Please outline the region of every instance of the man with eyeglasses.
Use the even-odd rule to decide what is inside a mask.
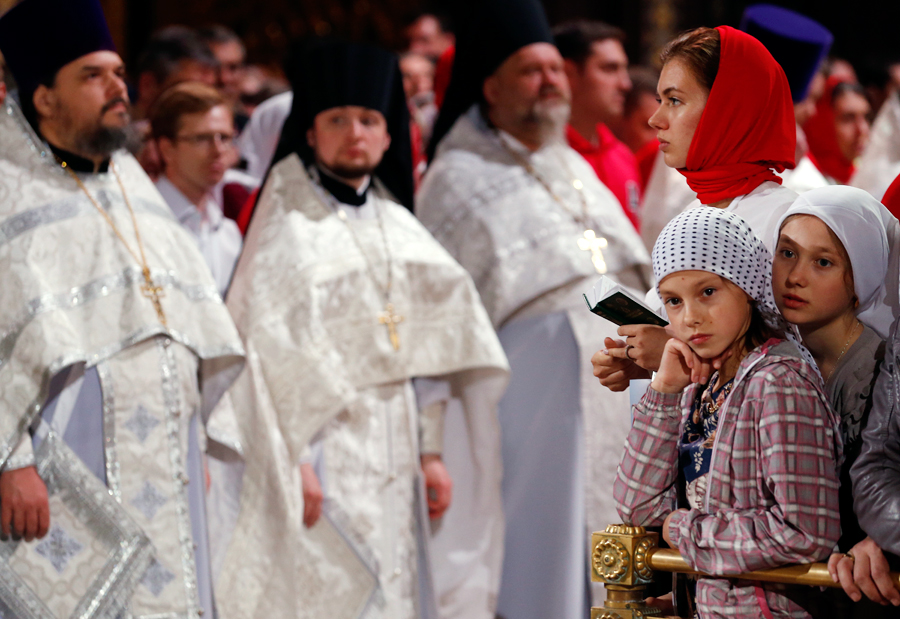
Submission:
[[[150,112],[152,133],[157,143],[164,169],[155,185],[182,225],[194,236],[215,280],[220,293],[224,296],[242,245],[242,236],[235,222],[223,216],[223,211],[216,198],[216,189],[236,157],[232,111],[223,96],[213,88],[199,82],[185,82],[172,87],[161,96]]]

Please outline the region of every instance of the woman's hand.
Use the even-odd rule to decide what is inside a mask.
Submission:
[[[658,372],[666,343],[671,337],[664,327],[649,325],[626,325],[619,327],[617,333],[625,338],[625,349],[620,351],[616,350],[615,355],[632,361],[648,372]]]
[[[591,360],[593,367],[593,373],[600,381],[602,385],[615,392],[625,391],[628,387],[631,379],[651,378],[649,373],[629,359],[621,358],[620,354],[627,346],[624,341],[606,338],[604,343],[606,348],[594,354]]]
[[[421,455],[421,465],[425,479],[427,502],[429,517],[433,520],[440,518],[450,505],[452,498],[452,480],[444,464],[440,455],[432,454]]]
[[[322,512],[323,496],[321,485],[311,463],[302,463],[300,467],[304,505],[303,524],[308,528],[313,527],[320,517]]]
[[[50,523],[50,515],[47,488],[34,466],[23,468],[0,473],[0,540],[6,541],[11,538],[15,540],[23,539],[28,542],[46,536]]]
[[[828,571],[835,583],[839,582],[848,596],[855,602],[861,601],[863,592],[871,600],[883,605],[892,604],[896,606],[900,605],[900,593],[893,584],[888,563],[882,551],[872,539],[868,537],[853,547],[849,553],[833,553],[828,562]]]

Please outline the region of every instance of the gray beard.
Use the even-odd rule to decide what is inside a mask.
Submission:
[[[76,143],[79,152],[94,157],[108,157],[114,152],[125,147],[135,139],[135,131],[130,123],[124,127],[116,128],[99,126],[89,133],[79,136]]]
[[[535,127],[542,143],[548,143],[552,141],[558,141],[563,139],[566,125],[569,119],[571,108],[568,103],[558,103],[547,105],[542,102],[538,102],[533,106],[524,120],[529,124]]]

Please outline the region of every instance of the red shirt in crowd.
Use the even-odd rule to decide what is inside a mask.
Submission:
[[[639,213],[641,178],[635,157],[628,147],[616,138],[604,124],[597,124],[598,145],[593,145],[570,126],[567,129],[567,140],[570,146],[584,157],[592,167],[603,184],[609,188],[619,201],[625,213],[636,229],[639,229]]]

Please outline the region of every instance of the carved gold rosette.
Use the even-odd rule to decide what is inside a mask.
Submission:
[[[617,582],[625,576],[631,563],[631,558],[624,544],[613,539],[605,538],[596,543],[593,554],[593,565],[598,574],[608,581]]]

